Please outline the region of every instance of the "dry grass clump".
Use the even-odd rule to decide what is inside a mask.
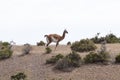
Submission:
[[[24,46],[22,50],[22,55],[19,56],[25,56],[23,55],[29,54],[32,48],[30,44],[24,44]]]

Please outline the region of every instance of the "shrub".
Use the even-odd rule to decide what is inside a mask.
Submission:
[[[24,46],[22,50],[22,55],[21,56],[28,54],[29,54],[32,48],[30,44],[24,44]]]
[[[64,71],[66,71],[66,70],[71,68],[71,67],[70,63],[68,59],[64,57],[65,58],[61,59],[56,63],[55,68],[56,69]]]
[[[97,36],[96,36],[90,39],[95,43],[99,43],[99,44],[104,41],[106,40],[107,43],[120,43],[120,38],[119,38],[113,34],[111,33],[109,34],[104,37],[97,38],[99,37]]]
[[[26,80],[26,76],[27,77],[24,73],[18,73],[18,74],[11,76],[11,80]]]
[[[38,42],[37,41],[37,46],[45,46],[45,43],[42,41]]]
[[[120,54],[115,57],[115,61],[116,63],[120,63]]]
[[[106,35],[105,40],[106,38],[107,43],[119,43],[120,41],[120,39],[115,36],[115,35],[111,33],[111,34]]]
[[[48,54],[52,52],[52,51],[48,46],[46,49],[46,53]]]
[[[108,52],[101,52],[99,53],[91,52],[87,55],[86,56],[84,59],[84,62],[87,63],[103,63],[108,62],[109,57],[110,57]]]
[[[78,43],[78,41],[73,43],[71,47],[72,50],[74,51],[83,52],[88,51],[86,52],[90,51],[93,51],[97,48],[93,42],[94,41],[92,41],[88,39],[84,39],[80,40]]]
[[[71,44],[70,40],[67,44],[67,45],[71,45]]]
[[[46,64],[55,64],[56,62],[64,57],[62,54],[59,54],[55,56],[51,56],[53,57],[51,58],[47,60],[46,59]]]
[[[12,55],[13,51],[9,48],[10,44],[7,42],[1,42],[0,45],[0,60],[10,58]]]
[[[92,40],[94,43],[99,44],[104,41],[105,41],[105,37],[99,37],[101,38],[96,37],[89,39]]]
[[[14,51],[10,51],[12,50],[5,48],[7,49],[0,50],[0,60],[6,59],[11,57],[13,52]]]
[[[7,47],[8,46],[11,44],[7,42],[2,42],[2,45]]]
[[[75,52],[73,52],[69,54],[65,57],[69,60],[69,61],[71,65],[71,66],[75,67],[79,67],[81,63],[81,57],[79,56],[80,55]]]
[[[78,56],[80,55],[75,52],[73,52],[69,54],[65,57],[57,62],[55,66],[56,69],[65,71],[72,68],[79,67],[82,61],[80,56]]]

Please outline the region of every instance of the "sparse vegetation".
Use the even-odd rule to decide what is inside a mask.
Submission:
[[[38,42],[37,41],[37,46],[45,46],[45,43],[42,41]]]
[[[46,59],[46,64],[55,64],[56,62],[64,57],[62,54],[59,54],[55,56],[51,56],[53,57],[51,58],[47,60]]]
[[[27,76],[23,73],[18,73],[15,75],[11,76],[11,80],[26,80]]]
[[[47,47],[45,48],[46,50],[46,54],[48,54],[52,52],[51,48]]]
[[[93,42],[94,41],[92,41],[88,39],[82,39],[82,40],[75,42],[72,44],[71,48],[73,51],[84,52],[93,51],[97,48]]]

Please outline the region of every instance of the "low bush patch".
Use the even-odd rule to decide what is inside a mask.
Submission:
[[[46,54],[48,54],[52,52],[51,48],[48,47],[44,49],[46,49]]]
[[[115,57],[115,61],[116,63],[120,63],[120,54]]]
[[[26,80],[27,76],[23,73],[18,73],[15,75],[11,76],[11,80]]]
[[[62,54],[59,54],[55,56],[51,56],[53,57],[51,58],[47,60],[46,59],[46,64],[55,64],[56,62],[64,57]]]
[[[92,41],[88,39],[82,39],[82,40],[75,42],[72,44],[71,48],[73,51],[84,52],[93,51],[97,48],[93,42],[94,41]]]
[[[76,67],[80,67],[80,66],[82,62],[81,57],[79,56],[80,55],[75,52],[73,52],[69,54],[62,59],[57,62],[55,66],[56,69],[64,71],[68,70],[71,71],[71,69]]]

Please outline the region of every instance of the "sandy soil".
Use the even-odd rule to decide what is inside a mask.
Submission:
[[[32,49],[31,54],[21,57],[17,56],[20,55],[22,52],[21,53],[23,46],[14,46],[13,49],[14,53],[12,57],[12,58],[1,61],[0,62],[0,80],[10,80],[10,76],[16,74],[18,72],[26,72],[24,73],[28,75],[27,76],[28,80],[47,80],[58,79],[62,78],[62,80],[70,80],[68,79],[75,80],[120,80],[120,65],[116,64],[104,65],[100,65],[94,64],[84,65],[78,68],[77,68],[71,72],[65,72],[57,71],[53,70],[53,66],[51,65],[45,65],[46,59],[50,58],[51,56],[56,55],[60,53],[64,55],[69,54],[71,51],[70,46],[60,45],[57,48],[57,50],[52,52],[51,54],[45,54],[45,49],[44,45],[43,47],[32,46]],[[111,56],[112,61],[114,61],[114,57],[118,54],[120,53],[120,44],[107,44],[107,49],[110,53],[112,57]],[[83,58],[84,56],[89,53],[79,53]],[[55,45],[50,47],[54,50]],[[100,45],[97,45],[99,50]]]

